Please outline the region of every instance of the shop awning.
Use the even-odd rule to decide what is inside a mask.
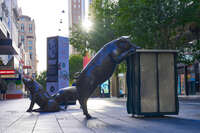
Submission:
[[[17,55],[17,53],[12,45],[12,40],[10,39],[1,39],[0,42],[0,55]]]

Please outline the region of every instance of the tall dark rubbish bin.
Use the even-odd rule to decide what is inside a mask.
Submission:
[[[177,51],[173,50],[137,50],[136,54],[130,56],[127,60],[127,85],[128,89],[127,108],[127,112],[136,116],[138,115],[147,116],[173,115],[178,114],[179,110],[178,98],[177,93],[177,87],[176,58]]]

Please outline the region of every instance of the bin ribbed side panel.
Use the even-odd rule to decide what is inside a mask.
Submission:
[[[176,111],[175,96],[174,85],[175,87],[174,66],[174,59],[173,57],[174,55],[170,53],[169,54],[165,53],[164,54],[160,53],[158,56],[158,61],[159,85],[159,96],[160,108],[160,112],[174,112]]]
[[[156,54],[154,53],[144,53],[146,54],[141,53],[140,57],[140,61],[141,79],[141,86],[140,90],[141,100],[141,112],[157,112],[158,108],[157,101],[157,85],[156,64]]]

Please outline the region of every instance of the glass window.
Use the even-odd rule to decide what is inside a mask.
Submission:
[[[22,21],[25,19],[22,17],[19,19]]]
[[[28,41],[28,44],[32,45],[32,41]]]
[[[80,8],[80,4],[79,3],[78,8]]]
[[[21,27],[21,32],[24,32],[24,24],[22,22]]]
[[[21,35],[21,43],[24,43],[24,35]]]
[[[80,3],[80,0],[77,1]]]
[[[32,46],[29,46],[29,50],[32,50]]]
[[[28,53],[30,54],[30,59],[32,59],[32,52]]]
[[[76,8],[76,5],[74,5],[74,8]]]
[[[76,0],[74,0],[74,3],[76,3]]]
[[[32,32],[32,24],[29,24],[29,32]]]

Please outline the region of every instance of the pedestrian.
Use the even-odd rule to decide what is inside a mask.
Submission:
[[[6,94],[7,88],[7,84],[5,80],[0,78],[0,84],[1,96],[1,100],[6,100]]]

